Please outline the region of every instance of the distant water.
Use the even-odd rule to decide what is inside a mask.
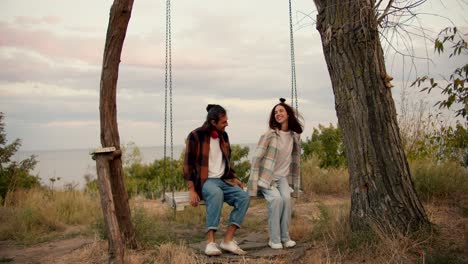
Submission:
[[[39,175],[43,184],[48,185],[51,183],[50,178],[56,178],[60,177],[59,181],[55,182],[54,186],[59,187],[69,183],[76,184],[78,188],[83,188],[85,184],[84,175],[89,174],[96,178],[96,162],[91,157],[90,150],[84,149],[78,149],[74,150],[53,150],[31,151],[18,151],[13,158],[13,160],[22,160],[32,155],[36,155],[36,159],[38,162],[33,173],[35,175]],[[155,147],[139,147],[141,153],[143,165],[151,163],[155,160],[163,158],[164,154],[164,147],[160,146]],[[173,151],[174,149],[173,155],[174,159],[178,159],[185,147],[183,146],[174,146]],[[250,148],[249,155],[249,160],[250,160],[256,144],[240,144],[244,147],[247,146]],[[168,148],[166,155],[170,156],[170,151]]]

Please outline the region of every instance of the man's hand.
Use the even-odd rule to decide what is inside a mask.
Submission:
[[[194,190],[190,190],[189,193],[190,204],[194,207],[197,207],[199,202],[200,202],[200,198],[196,191]]]
[[[225,180],[225,182],[233,186],[237,185],[238,186],[242,189],[243,189],[243,183],[239,180],[236,178],[232,178],[234,179],[229,179]]]

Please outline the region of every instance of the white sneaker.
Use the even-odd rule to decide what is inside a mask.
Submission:
[[[247,252],[243,250],[238,246],[236,242],[232,241],[226,242],[222,241],[220,244],[220,248],[222,249],[238,255],[245,255]]]
[[[269,240],[268,245],[273,249],[282,249],[283,247],[284,246],[280,243],[274,243],[270,241]]]
[[[207,244],[205,250],[205,254],[209,256],[218,256],[222,254],[222,253],[219,249],[216,243],[215,242],[211,242]]]
[[[295,246],[296,244],[296,242],[292,240],[290,240],[288,241],[283,243],[283,246],[286,248],[291,248]]]

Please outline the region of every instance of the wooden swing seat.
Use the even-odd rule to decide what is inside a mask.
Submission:
[[[176,211],[182,211],[184,210],[186,206],[190,206],[189,191],[186,191],[182,192],[174,192],[174,196],[171,192],[164,194],[164,200],[171,208],[175,208]],[[263,195],[259,192],[256,197],[251,197],[251,199],[264,199]],[[205,201],[204,200],[200,200],[199,205],[205,205]],[[246,191],[246,188],[244,188],[244,191]]]
[[[164,200],[167,204],[169,206],[177,211],[182,211],[184,210],[186,206],[190,206],[189,195],[189,191],[185,191],[183,192],[174,192],[174,195],[170,192],[164,194]],[[256,197],[251,196],[251,200],[254,199],[264,199],[263,193],[259,192],[258,192]],[[199,205],[205,205],[205,201],[204,200],[200,200]],[[294,198],[297,198],[297,194],[296,196],[294,192],[290,195]],[[302,194],[302,190],[299,190],[299,194]],[[246,191],[246,188],[244,188],[244,191]]]

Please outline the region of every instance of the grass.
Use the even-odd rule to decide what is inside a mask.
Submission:
[[[314,156],[310,158],[302,161],[301,166],[302,185],[304,191],[310,190],[309,195],[313,193],[317,194],[321,194],[332,195],[330,194],[340,195],[349,193],[349,181],[348,172],[346,168],[339,168],[321,169],[319,166],[319,159]]]
[[[302,166],[303,185],[306,199],[296,201],[290,231],[291,237],[301,243],[309,243],[313,246],[300,262],[304,263],[465,263],[468,259],[465,239],[468,232],[467,207],[466,203],[468,178],[466,170],[455,163],[435,164],[428,162],[419,162],[410,164],[417,192],[423,198],[428,216],[435,225],[432,231],[419,234],[402,234],[396,231],[389,234],[375,228],[370,232],[364,233],[352,232],[348,219],[350,208],[350,202],[345,197],[349,195],[348,186],[348,172],[344,169],[323,170],[318,167],[318,160],[311,159],[303,162]],[[98,196],[88,193],[76,191],[51,191],[44,189],[33,189],[26,191],[18,191],[8,196],[6,206],[0,208],[0,240],[11,240],[27,245],[49,240],[84,234],[89,236],[95,232],[105,238],[105,229]],[[126,263],[206,263],[207,259],[194,253],[188,248],[186,244],[204,240],[205,207],[201,206],[194,208],[189,206],[175,214],[171,209],[154,200],[132,199],[130,205],[137,238],[142,250],[136,251],[126,250]],[[264,199],[253,200],[242,228],[238,234],[246,234],[254,232],[267,232],[266,205]],[[80,262],[85,259],[95,263],[107,262],[102,252],[106,252],[107,242],[99,239],[94,243],[77,251],[56,263]],[[225,229],[231,208],[225,204],[222,214],[219,239]],[[247,260],[241,263],[288,263],[287,259],[265,259]],[[83,225],[85,231],[78,231],[67,235],[67,229]],[[324,199],[317,198],[311,199],[315,194],[323,194]],[[440,203],[441,200],[451,200],[451,203]]]
[[[417,192],[422,199],[426,200],[435,199],[458,198],[459,196],[468,194],[468,169],[463,167],[458,163],[449,161],[439,164],[428,161],[413,161],[410,165],[412,175]]]
[[[90,226],[101,214],[100,204],[97,197],[92,197],[85,193],[76,191],[62,192],[52,192],[42,189],[31,189],[29,190],[19,190],[10,194],[7,198],[8,203],[0,209],[0,240],[5,240],[10,239],[25,244],[32,244],[53,239],[61,235],[68,225],[79,225]]]

